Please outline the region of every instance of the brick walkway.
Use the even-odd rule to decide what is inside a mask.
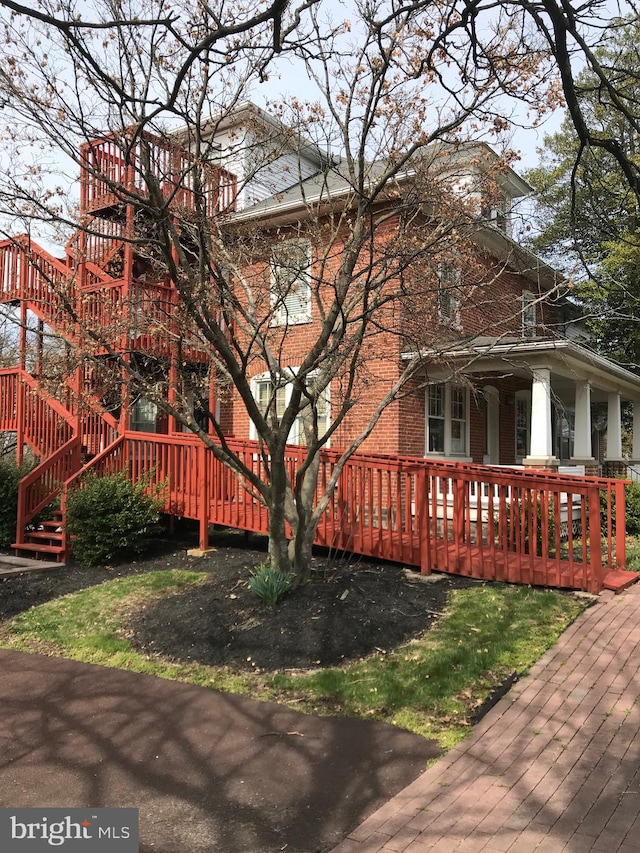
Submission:
[[[597,604],[586,611],[495,708],[478,724],[471,737],[436,763],[418,779],[354,830],[332,853],[433,853],[510,851],[514,853],[581,853],[585,851],[636,853],[640,850],[640,702],[640,583],[620,595],[602,593]]]

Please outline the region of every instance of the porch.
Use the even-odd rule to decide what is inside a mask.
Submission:
[[[429,374],[429,382],[465,382],[465,376],[480,394],[483,425],[466,415],[467,440],[443,442],[447,458],[478,461],[477,436],[470,441],[469,433],[484,432],[483,463],[521,466],[528,469],[594,474],[640,479],[640,409],[640,377],[568,338],[513,339],[514,341],[479,339],[466,347],[438,354],[447,367]],[[426,417],[427,443],[426,452],[429,456],[429,413]],[[451,421],[454,414],[446,412]]]

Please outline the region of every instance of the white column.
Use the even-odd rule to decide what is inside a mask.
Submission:
[[[550,371],[548,368],[537,368],[533,370],[531,408],[531,428],[530,451],[529,455],[524,461],[524,465],[549,465],[557,464],[557,459],[553,456],[552,435],[552,417]]]
[[[633,461],[640,461],[640,401],[633,401],[633,429],[632,452]]]
[[[591,387],[588,381],[576,382],[575,391],[575,415],[573,460],[585,461],[593,459],[591,440],[592,425],[591,420]]]
[[[620,394],[616,392],[610,392],[608,396],[607,444],[607,450],[606,457],[608,461],[622,459],[622,435],[621,412],[621,401]]]

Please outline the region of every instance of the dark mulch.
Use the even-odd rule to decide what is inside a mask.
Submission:
[[[0,621],[47,600],[125,575],[176,568],[206,571],[210,577],[204,585],[155,602],[131,617],[127,631],[135,648],[175,660],[266,671],[334,665],[382,650],[388,650],[430,628],[445,607],[450,591],[476,582],[446,574],[430,581],[397,565],[369,562],[350,556],[323,553],[315,555],[311,582],[286,595],[274,608],[266,606],[250,591],[246,582],[251,570],[266,557],[260,541],[246,541],[242,535],[221,533],[215,540],[215,551],[204,557],[188,557],[186,551],[196,543],[185,529],[178,540],[159,540],[144,558],[120,566],[87,568],[73,563],[53,571],[0,579]]]

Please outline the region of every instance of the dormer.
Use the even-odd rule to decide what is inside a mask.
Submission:
[[[298,130],[288,127],[252,103],[242,103],[230,113],[211,118],[203,128],[203,136],[213,144],[219,158],[219,165],[236,175],[238,191],[236,209],[241,210],[287,190],[321,171],[328,158],[317,146],[305,139]]]
[[[455,191],[474,213],[508,236],[512,236],[512,214],[514,203],[517,199],[533,193],[533,188],[523,179],[486,143],[466,143],[453,148],[449,154],[452,173],[455,177],[454,186]]]

